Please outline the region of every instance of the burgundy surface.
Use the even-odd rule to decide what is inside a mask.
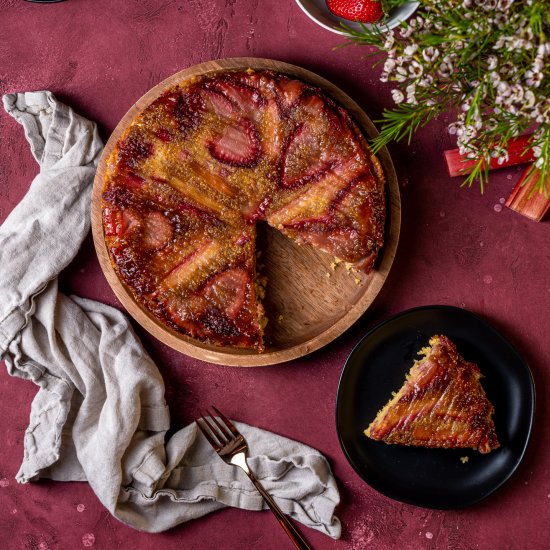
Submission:
[[[550,340],[549,336],[550,282],[550,221],[537,224],[501,206],[523,168],[495,172],[485,194],[459,187],[459,180],[447,177],[441,151],[455,145],[444,129],[445,117],[417,135],[411,146],[393,144],[390,148],[399,177],[403,204],[402,234],[394,266],[382,291],[368,312],[343,336],[319,352],[289,364],[259,369],[228,368],[202,363],[170,350],[136,327],[163,374],[174,429],[194,421],[201,407],[214,402],[235,419],[255,424],[316,447],[329,458],[340,487],[342,501],[337,512],[343,523],[343,537],[337,542],[306,528],[302,529],[314,548],[540,549],[550,546],[550,429],[546,421],[550,412]],[[531,366],[537,387],[537,417],[531,444],[519,470],[506,485],[482,503],[462,511],[431,511],[395,502],[375,492],[359,478],[345,460],[338,443],[334,421],[335,395],[341,368],[352,347],[371,326],[403,309],[426,304],[448,304],[466,307],[495,325],[519,350]],[[19,0],[0,0],[0,92],[49,89],[83,115],[97,121],[104,140],[133,102],[160,80],[190,65],[216,58],[246,56],[273,58],[300,65],[333,81],[352,96],[374,120],[390,102],[390,85],[381,85],[362,48],[353,47],[332,51],[343,39],[318,27],[303,14],[292,0],[162,0],[93,1],[75,0],[49,5],[32,4]],[[23,455],[23,440],[35,385],[9,377],[3,367],[0,371],[0,549],[115,548],[291,548],[270,512],[254,513],[229,508],[155,536],[134,531],[109,516],[86,483],[57,483],[46,481],[19,486],[14,479]],[[37,169],[20,127],[0,110],[0,223],[25,193]],[[78,256],[62,276],[62,290],[120,307],[101,272],[89,237]]]

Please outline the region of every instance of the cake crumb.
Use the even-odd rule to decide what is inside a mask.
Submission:
[[[341,263],[342,263],[342,260],[335,258],[333,262],[331,262],[330,266],[333,271],[335,271],[336,267]]]
[[[462,463],[463,464],[467,463],[469,461],[469,457],[467,456],[462,456],[464,457],[460,457],[460,459]]]
[[[280,314],[277,319],[278,322],[281,323],[283,319],[284,318],[282,314]]]
[[[328,272],[325,274],[327,278],[330,278],[331,276],[332,275]]]
[[[359,277],[355,277],[355,280],[354,278],[356,285],[360,285],[362,281]]]

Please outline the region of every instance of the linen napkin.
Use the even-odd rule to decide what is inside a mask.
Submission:
[[[5,110],[22,125],[40,170],[26,195],[0,227],[0,358],[4,360],[10,375],[34,381],[40,388],[33,402],[24,442],[24,458],[16,479],[22,484],[43,477],[62,481],[87,480],[105,507],[122,522],[144,531],[159,532],[227,505],[257,511],[266,506],[243,472],[222,462],[193,423],[164,441],[169,422],[162,377],[121,312],[103,304],[58,292],[57,274],[74,258],[90,227],[89,207],[92,183],[102,146],[95,124],[77,115],[48,91],[5,95],[3,99]],[[341,527],[333,512],[339,501],[338,490],[327,460],[317,451],[302,444],[244,424],[237,424],[251,446],[250,466],[285,513],[308,526],[339,539]]]

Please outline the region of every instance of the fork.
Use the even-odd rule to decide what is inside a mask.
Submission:
[[[306,541],[281,510],[250,469],[247,462],[248,448],[247,442],[230,420],[214,406],[211,406],[220,420],[208,411],[211,421],[204,414],[200,418],[204,426],[197,420],[196,422],[199,428],[218,455],[227,463],[242,468],[266,502],[268,506],[294,544],[296,548],[303,550],[312,550]]]

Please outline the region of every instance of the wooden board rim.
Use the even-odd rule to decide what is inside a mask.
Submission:
[[[322,332],[307,341],[282,350],[266,351],[262,353],[231,348],[225,349],[212,346],[176,332],[164,325],[141,307],[118,277],[111,263],[104,237],[101,207],[101,195],[107,159],[124,131],[138,113],[160,95],[166,89],[191,77],[222,70],[249,68],[259,70],[269,69],[290,75],[312,84],[322,89],[350,112],[355,120],[370,139],[379,134],[372,121],[353,99],[329,81],[310,71],[288,63],[264,58],[243,57],[215,60],[195,65],[172,75],[148,91],[130,108],[117,125],[106,144],[98,165],[94,181],[91,202],[91,216],[93,240],[100,265],[111,288],[124,307],[138,323],[159,340],[174,349],[192,357],[215,364],[246,367],[271,365],[299,358],[323,347],[345,332],[370,306],[385,282],[394,259],[399,238],[401,219],[401,203],[396,173],[389,153],[385,147],[377,154],[384,171],[388,191],[386,239],[377,262],[377,269],[371,272],[363,294],[338,321]]]

